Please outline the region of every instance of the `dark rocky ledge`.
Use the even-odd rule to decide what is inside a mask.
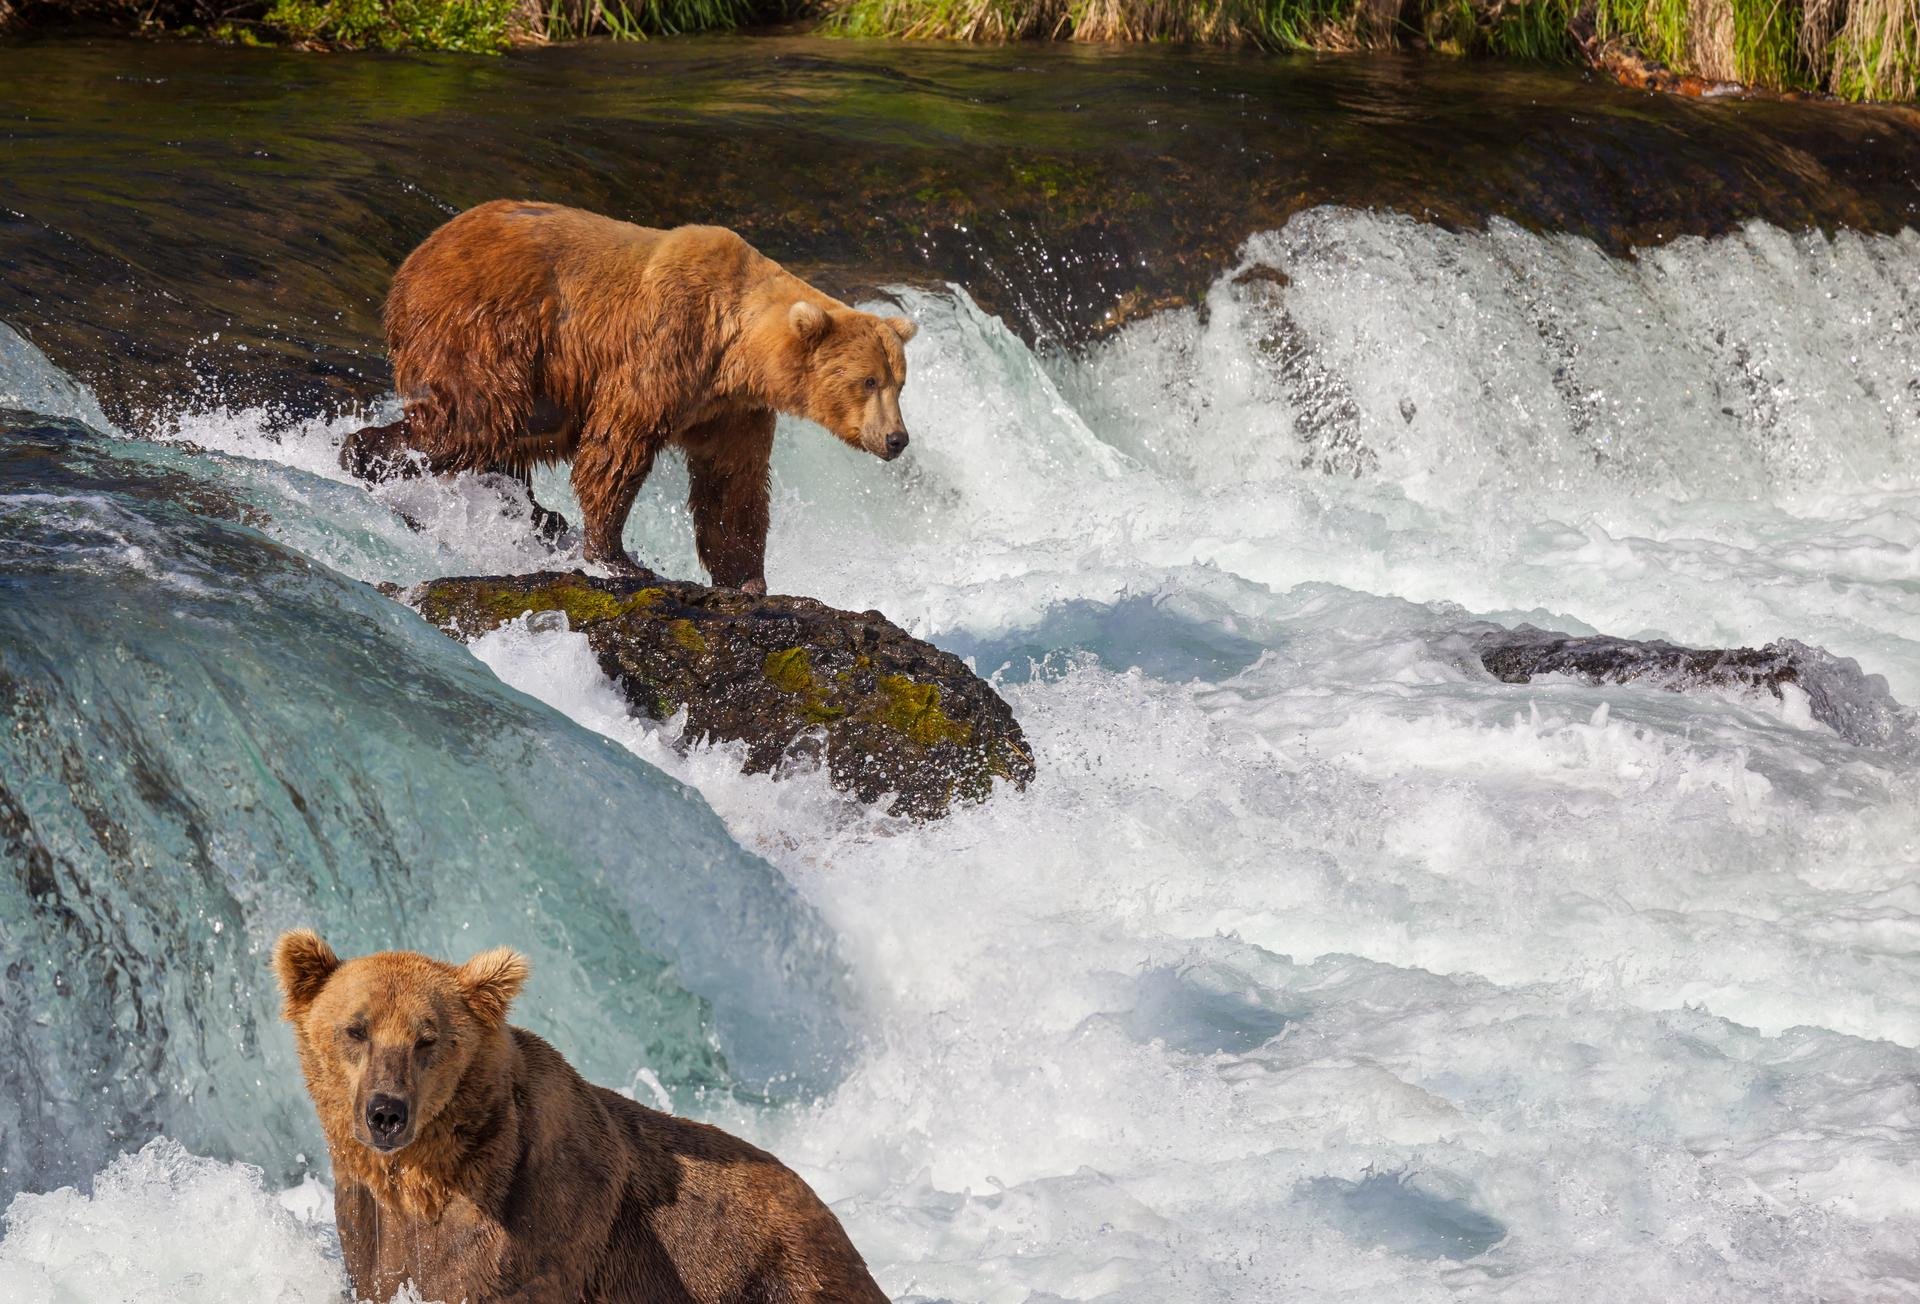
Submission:
[[[1892,698],[1884,678],[1863,673],[1857,662],[1795,640],[1781,639],[1759,648],[1695,649],[1659,641],[1638,641],[1600,635],[1572,636],[1525,626],[1482,632],[1474,636],[1474,649],[1486,670],[1505,683],[1528,683],[1538,675],[1563,674],[1595,685],[1643,682],[1678,692],[1717,688],[1782,700],[1788,684],[1807,694],[1811,715],[1853,744],[1907,751],[1920,745],[1915,713]]]
[[[748,772],[770,772],[793,756],[821,756],[834,785],[871,804],[892,796],[890,811],[924,818],[944,815],[952,803],[984,800],[998,778],[1023,788],[1035,772],[1033,755],[1007,704],[956,657],[908,635],[875,611],[852,614],[804,597],[764,596],[651,577],[604,580],[579,573],[542,572],[522,576],[442,578],[396,594],[453,637],[468,640],[530,612],[561,612],[572,629],[583,632],[602,666],[638,715],[665,720],[684,708],[687,740],[743,741]]]

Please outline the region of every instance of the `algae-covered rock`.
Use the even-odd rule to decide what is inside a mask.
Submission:
[[[428,619],[460,639],[470,639],[530,612],[563,612],[571,629],[584,632],[601,665],[638,713],[658,720],[687,710],[686,739],[744,742],[749,772],[770,771],[792,754],[821,754],[834,785],[870,803],[893,793],[892,811],[926,818],[944,814],[952,802],[985,799],[997,777],[1022,787],[1034,775],[1034,757],[1005,702],[957,658],[908,635],[876,612],[851,613],[802,597],[762,596],[651,577],[614,579],[550,572],[520,576],[447,578],[430,581],[400,595]]]

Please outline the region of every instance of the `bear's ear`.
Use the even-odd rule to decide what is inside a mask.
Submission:
[[[474,956],[458,969],[456,975],[471,1010],[489,1028],[503,1024],[508,1010],[530,973],[530,963],[520,954],[507,947],[499,947]]]
[[[824,310],[809,301],[801,300],[794,303],[789,311],[788,318],[789,324],[795,335],[805,342],[812,343],[826,334],[830,321]]]
[[[918,327],[912,319],[902,316],[893,316],[885,319],[885,325],[890,328],[903,344],[911,340],[916,335]]]
[[[273,965],[284,995],[283,1017],[291,1021],[297,1019],[312,1002],[341,963],[333,949],[312,930],[300,929],[285,932],[276,943]]]

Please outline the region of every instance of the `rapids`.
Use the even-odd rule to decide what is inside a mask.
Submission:
[[[909,455],[884,465],[785,422],[776,454],[771,586],[886,614],[997,677],[1039,759],[1033,785],[923,825],[855,806],[810,773],[745,778],[723,748],[675,749],[673,729],[630,720],[577,633],[518,624],[462,650],[359,584],[548,564],[497,487],[471,480],[360,491],[332,460],[353,420],[206,401],[134,436],[23,338],[1,334],[0,561],[7,736],[0,743],[5,863],[55,866],[56,900],[24,872],[0,882],[0,1148],[14,1200],[0,1247],[0,1297],[16,1301],[327,1300],[341,1283],[327,1192],[260,952],[281,924],[318,919],[345,945],[527,946],[536,972],[518,1016],[603,1081],[726,1125],[779,1152],[831,1202],[894,1299],[924,1301],[1893,1300],[1920,1278],[1920,735],[1920,236],[1743,225],[1622,255],[1582,236],[1322,206],[1245,239],[1202,296],[1073,347],[1012,328],[957,284],[892,287],[923,329],[909,347]],[[1843,737],[1788,700],[1492,679],[1467,651],[1485,622],[1729,646],[1792,637],[1834,654],[1821,688],[1871,725]],[[628,546],[667,572],[696,575],[679,467],[663,466],[634,514]],[[546,474],[540,499],[570,512],[563,476]]]

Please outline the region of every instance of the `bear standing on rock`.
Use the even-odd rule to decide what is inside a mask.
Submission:
[[[409,474],[491,470],[527,480],[534,466],[572,460],[572,485],[584,513],[584,557],[621,573],[639,570],[621,544],[625,521],[659,451],[672,444],[686,453],[698,553],[716,585],[765,592],[764,551],[769,522],[768,472],[776,412],[812,419],[848,444],[890,461],[908,444],[898,401],[907,374],[903,346],[916,330],[910,319],[861,313],[809,286],[725,228],[697,225],[659,231],[548,203],[496,201],[466,211],[430,235],[400,267],[385,308],[385,327],[403,419],[354,432],[342,446],[342,466],[366,480]],[[564,526],[536,504],[543,531]]]

